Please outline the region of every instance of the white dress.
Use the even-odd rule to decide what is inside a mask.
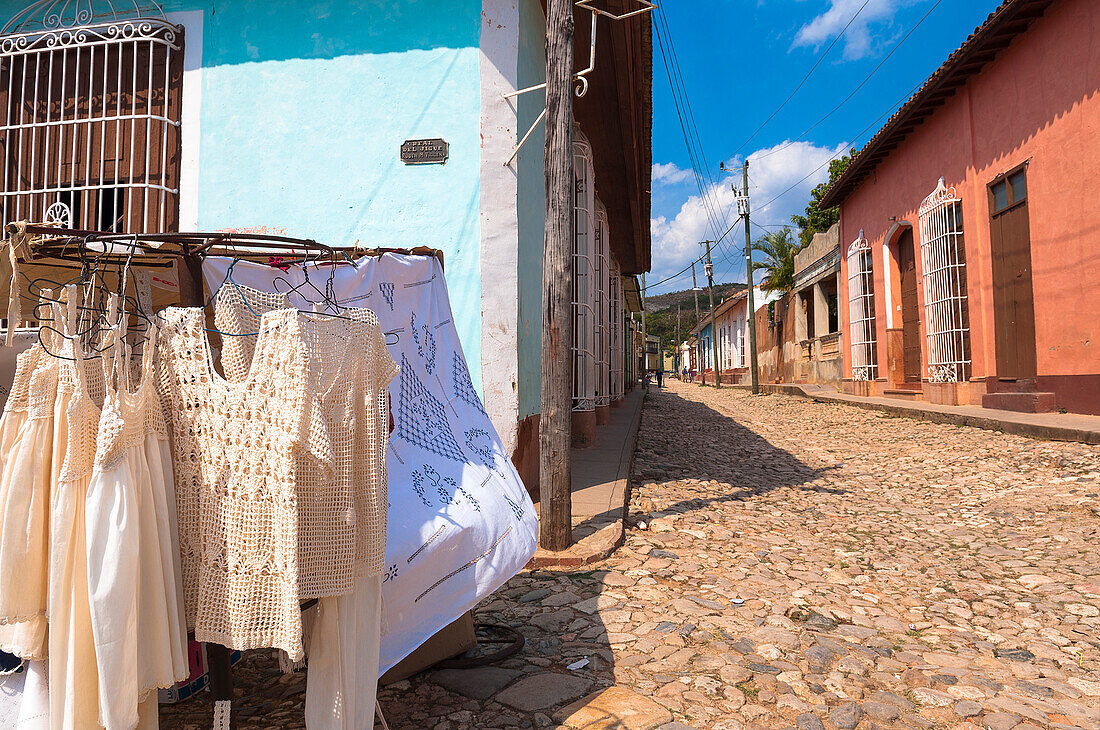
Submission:
[[[67,338],[60,344],[60,355],[68,359],[59,359],[59,375],[54,412],[54,459],[60,459],[62,466],[51,502],[48,607],[50,629],[48,641],[51,727],[57,730],[99,727],[98,673],[90,613],[85,512],[85,503],[95,457],[100,411],[93,394],[103,396],[102,371],[98,368],[85,368],[82,361],[74,359],[78,353],[72,340]],[[66,321],[65,332],[72,332],[75,307],[71,307]],[[76,302],[75,293],[70,289],[69,302]]]
[[[4,617],[0,622],[0,648],[28,660],[22,674],[18,710],[14,716],[13,730],[46,730],[50,727],[46,653],[46,595],[50,486],[55,482],[60,463],[53,461],[53,400],[56,395],[58,361],[37,341],[31,348],[19,354],[11,391],[0,424],[0,493],[5,506],[0,517],[4,544],[0,567],[4,582],[0,587],[0,603]],[[15,601],[36,601],[38,614],[26,621],[4,622],[25,611],[26,607],[16,608]],[[57,339],[46,329],[40,336],[56,347]],[[60,327],[61,307],[53,305],[53,321]],[[19,499],[12,488],[29,487]],[[43,291],[44,302],[53,298],[53,292]],[[13,591],[9,582],[14,577],[17,585]],[[27,456],[35,457],[33,465]]]
[[[156,697],[149,691],[170,686],[188,675],[181,595],[176,589],[177,560],[173,559],[167,503],[164,462],[162,448],[163,421],[155,389],[152,354],[155,347],[156,329],[150,328],[143,355],[137,389],[130,388],[130,368],[122,321],[115,345],[114,376],[118,387],[108,385],[101,416],[93,474],[88,489],[85,514],[88,551],[88,579],[93,636],[99,675],[100,723],[109,730],[134,728],[139,721],[139,703]]]
[[[25,659],[43,659],[46,654],[46,605],[49,534],[48,527],[51,484],[56,475],[52,462],[53,408],[58,376],[58,360],[49,355],[41,343],[37,343],[19,355],[11,392],[0,420],[0,576],[0,649]],[[54,306],[54,319],[60,320],[60,307]],[[52,342],[55,338],[44,332],[43,336]],[[47,299],[53,295],[49,292],[42,292]]]

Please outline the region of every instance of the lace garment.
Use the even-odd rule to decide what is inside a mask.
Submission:
[[[310,443],[331,443],[331,451],[328,455],[300,453],[297,458],[299,591],[302,599],[341,595],[351,592],[357,577],[382,575],[385,554],[387,510],[387,481],[385,452],[388,435],[389,402],[388,385],[398,370],[388,351],[377,317],[370,309],[346,309],[342,318],[302,312],[299,317],[309,359]],[[216,294],[215,328],[232,336],[224,337],[221,362],[226,378],[237,383],[247,377],[256,342],[256,333],[263,313],[291,306],[285,297],[229,283],[221,287]]]
[[[300,447],[324,454],[330,448],[324,444],[302,444],[314,434],[308,430],[308,358],[295,310],[270,311],[261,320],[253,359],[246,377],[234,384],[214,372],[202,309],[170,308],[164,311],[158,356],[161,394],[170,421],[173,449],[186,615],[197,640],[215,642],[234,649],[281,648],[297,661],[304,657],[299,600],[298,521],[295,457]]]
[[[52,459],[53,411],[57,385],[58,361],[47,354],[41,343],[36,343],[19,355],[11,391],[0,420],[0,649],[27,659],[43,659],[46,654],[46,619],[49,503],[54,474]],[[45,297],[52,297],[52,292],[42,292]],[[60,309],[54,306],[54,318]]]

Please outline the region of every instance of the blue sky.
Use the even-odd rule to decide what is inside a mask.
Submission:
[[[720,160],[737,167],[748,154],[753,221],[767,228],[782,225],[805,208],[811,188],[827,178],[827,160],[867,141],[911,92],[1001,3],[997,0],[836,0],[659,0],[667,32],[658,27],[667,54],[674,49],[710,177],[704,186],[710,206],[703,205],[684,139],[661,52],[655,37],[652,216],[653,268],[646,281],[650,294],[691,287],[691,271],[661,284],[703,252],[697,241],[716,238],[712,216],[723,233],[735,220],[730,183],[742,177],[719,171]],[[743,224],[739,224],[715,249],[716,281],[744,281]],[[754,137],[748,139],[787,98],[819,58],[821,62],[799,92]],[[800,136],[859,86],[879,63],[883,64],[854,96],[804,136]],[[754,239],[765,230],[753,225]]]

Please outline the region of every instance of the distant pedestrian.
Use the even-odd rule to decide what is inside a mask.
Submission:
[[[656,371],[656,376],[657,386],[659,389],[663,388],[663,368],[658,368]]]

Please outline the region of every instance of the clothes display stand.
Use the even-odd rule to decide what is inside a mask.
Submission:
[[[202,307],[208,303],[202,288],[201,269],[203,257],[210,255],[232,256],[267,262],[325,261],[335,265],[361,252],[351,249],[343,251],[310,240],[276,236],[219,232],[207,233],[123,234],[109,232],[67,229],[51,226],[12,224],[7,232],[12,248],[10,257],[14,283],[9,299],[9,320],[22,320],[19,288],[24,285],[19,276],[21,267],[33,268],[37,272],[54,269],[80,270],[91,265],[98,270],[117,270],[116,285],[132,272],[176,269],[178,294],[175,302],[183,306]],[[233,697],[230,650],[219,644],[207,642],[206,647],[210,691],[215,704],[215,727],[233,727],[232,714],[226,712]],[[302,611],[310,608],[317,600],[303,602]],[[58,274],[57,278],[66,278],[67,274]],[[217,715],[229,715],[228,720]]]
[[[538,521],[530,498],[475,388],[478,358],[467,362],[462,341],[441,264],[436,258],[390,253],[359,258],[335,269],[310,262],[280,270],[264,265],[214,256],[204,259],[203,273],[208,291],[229,292],[232,299],[244,299],[253,313],[289,306],[308,311],[313,305],[306,298],[315,286],[329,292],[329,297],[352,308],[365,307],[377,315],[390,354],[401,370],[389,386],[394,425],[387,452],[389,514],[382,590],[386,628],[381,640],[380,669],[385,673],[523,569],[535,551]]]
[[[385,571],[381,589],[387,631],[382,636],[381,669],[417,667],[416,656],[432,646],[432,637],[465,625],[473,638],[469,610],[523,567],[534,550],[538,527],[534,509],[474,389],[456,331],[443,276],[441,253],[429,248],[395,249],[336,248],[305,239],[243,233],[120,234],[28,225],[19,228],[18,258],[28,266],[79,267],[113,265],[122,270],[150,270],[153,277],[174,278],[171,304],[201,308],[212,303],[221,285],[231,284],[236,294],[245,295],[252,286],[261,297],[248,306],[254,307],[275,293],[286,300],[273,306],[316,310],[320,301],[339,311],[341,306],[368,307],[377,313],[391,355],[402,367],[389,389],[396,429],[389,450],[391,505]],[[216,643],[206,643],[209,686],[215,709],[215,727],[233,727],[231,650]],[[159,269],[174,269],[175,277],[155,273]],[[301,603],[303,611],[318,602],[313,599]]]

